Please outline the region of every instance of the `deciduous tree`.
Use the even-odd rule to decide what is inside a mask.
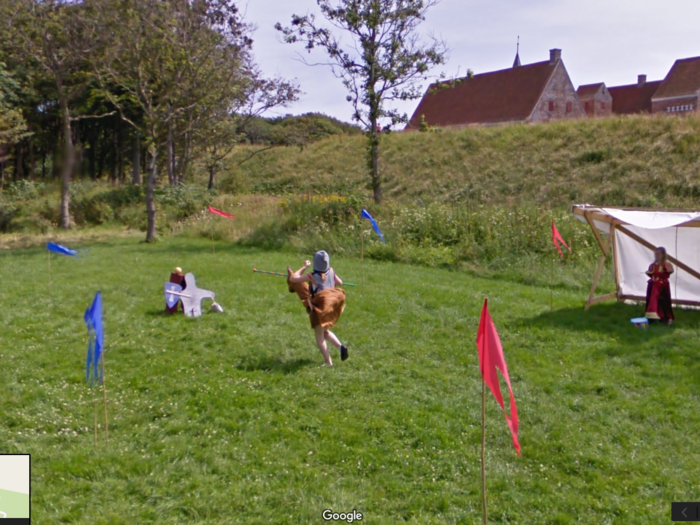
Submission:
[[[393,124],[406,122],[408,117],[390,106],[392,102],[420,98],[419,88],[432,67],[445,63],[446,46],[440,39],[430,36],[422,38],[417,29],[425,19],[426,12],[439,0],[317,0],[321,13],[331,27],[326,27],[317,21],[314,15],[293,15],[290,27],[275,24],[287,43],[303,43],[309,52],[320,47],[328,57],[327,63],[349,92],[347,99],[354,107],[353,118],[364,126],[367,137],[367,165],[375,201],[382,202],[382,180],[379,165],[379,150],[381,138],[380,122],[388,120]]]

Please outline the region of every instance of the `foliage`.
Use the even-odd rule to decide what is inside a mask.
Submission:
[[[320,47],[328,57],[332,70],[342,81],[349,94],[347,99],[354,107],[353,119],[365,126],[367,137],[366,159],[375,201],[379,204],[382,200],[381,179],[379,168],[380,121],[389,119],[393,125],[408,121],[406,117],[390,106],[392,102],[416,99],[422,96],[419,87],[431,68],[444,63],[446,50],[444,43],[434,38],[425,44],[417,31],[428,9],[436,4],[436,0],[317,0],[322,16],[336,29],[330,29],[317,23],[314,15],[293,15],[290,28],[277,23],[276,29],[282,33],[287,43],[303,43],[309,52]],[[343,43],[342,36],[348,36],[352,43]]]
[[[18,94],[20,90],[19,84],[7,70],[6,65],[0,61],[0,163],[5,160],[5,155],[3,146],[14,144],[27,136],[27,125],[19,105],[19,99]]]

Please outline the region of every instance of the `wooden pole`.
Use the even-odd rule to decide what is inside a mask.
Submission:
[[[93,399],[94,417],[94,449],[96,452],[97,442],[97,399]]]
[[[486,388],[482,373],[482,430],[481,453],[481,466],[482,488],[483,519],[484,525],[488,525],[487,500],[487,494],[485,462],[485,408]]]
[[[549,280],[550,296],[550,311],[553,311],[553,294],[552,283],[554,271],[554,259],[552,259],[551,262],[551,268]]]
[[[364,243],[364,232],[365,231],[361,230],[361,269],[362,289],[364,294],[364,268],[363,255],[364,251],[363,247]]]
[[[109,445],[108,426],[107,406],[106,387],[105,375],[104,352],[104,348],[102,351],[101,360],[102,378],[103,394],[104,408],[105,430],[106,444]]]
[[[49,287],[51,284],[51,251],[47,249],[48,263],[48,281]]]

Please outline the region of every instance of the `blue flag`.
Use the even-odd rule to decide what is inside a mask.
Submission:
[[[95,380],[102,382],[102,376],[99,367],[99,363],[102,356],[104,339],[102,317],[102,307],[101,292],[98,291],[91,306],[85,312],[84,319],[86,323],[89,336],[89,342],[87,354],[86,371],[86,379],[90,381],[91,387]]]
[[[61,254],[74,257],[78,255],[78,252],[76,251],[60,245],[49,242],[47,245],[47,249],[50,251]]]
[[[364,218],[368,219],[371,223],[374,230],[379,236],[384,244],[385,242],[384,238],[375,220],[366,209],[362,209],[362,215],[361,213],[362,218]]]

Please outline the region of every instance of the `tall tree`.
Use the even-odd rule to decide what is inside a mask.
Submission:
[[[242,22],[236,4],[227,0],[201,0],[194,2],[186,0],[85,0],[91,6],[92,32],[101,40],[100,51],[106,57],[94,67],[106,93],[120,110],[122,117],[141,134],[148,157],[148,168],[146,190],[146,206],[148,221],[146,240],[151,242],[156,236],[156,221],[155,188],[157,180],[158,152],[165,149],[169,179],[173,184],[176,170],[174,146],[177,135],[189,132],[198,115],[207,114],[203,110],[211,100],[227,100],[212,88],[211,80],[224,72],[238,70],[252,43],[248,35],[249,28]],[[139,107],[142,117],[138,122],[131,118],[124,109],[134,103]]]
[[[61,173],[61,191],[60,226],[66,230],[71,227],[70,204],[70,183],[76,164],[76,150],[72,123],[82,117],[75,115],[73,104],[76,98],[82,94],[86,79],[84,64],[84,57],[90,46],[81,33],[82,19],[82,3],[70,0],[5,0],[0,9],[0,17],[4,39],[3,47],[18,60],[29,63],[52,83],[60,112],[63,153]]]
[[[375,202],[382,202],[382,180],[379,165],[379,150],[381,137],[380,122],[388,119],[394,124],[406,122],[409,117],[390,107],[391,102],[420,98],[420,84],[427,79],[430,68],[445,63],[446,45],[435,37],[422,38],[417,31],[429,8],[437,4],[439,0],[316,0],[321,12],[332,28],[321,26],[313,15],[293,15],[290,28],[277,23],[275,28],[282,33],[287,43],[304,43],[308,52],[320,47],[326,54],[334,74],[341,79],[349,93],[347,99],[354,107],[353,118],[364,126],[367,137],[367,165]],[[342,36],[349,36],[351,42],[343,41]]]

